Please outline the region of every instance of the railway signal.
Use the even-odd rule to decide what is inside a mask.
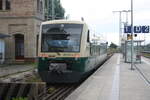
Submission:
[[[127,35],[127,40],[131,40],[133,38],[132,35],[128,34]]]
[[[133,39],[133,36],[131,34],[127,34],[127,40],[129,40]],[[134,34],[134,37],[137,37],[137,34]]]

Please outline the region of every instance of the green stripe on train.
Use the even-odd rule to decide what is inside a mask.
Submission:
[[[48,70],[49,65],[50,63],[48,62],[53,61],[62,61],[67,62],[71,65],[69,67],[71,68],[68,68],[74,71],[78,71],[81,72],[85,71],[86,66],[85,68],[85,66],[89,63],[86,62],[90,59],[87,57],[83,57],[81,58],[39,58],[38,69],[40,71]]]

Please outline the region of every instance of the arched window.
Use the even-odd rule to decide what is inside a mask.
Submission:
[[[2,0],[0,0],[0,10],[2,10],[2,5],[3,7],[2,2],[3,4]]]
[[[37,0],[37,12],[42,13],[43,13],[43,4],[42,0]]]
[[[41,0],[37,0],[37,10],[39,13],[39,1]]]
[[[6,0],[6,10],[10,10],[10,0]]]
[[[15,58],[18,59],[24,59],[24,35],[20,34],[15,34]]]
[[[11,8],[11,0],[0,0],[0,10],[10,10]]]

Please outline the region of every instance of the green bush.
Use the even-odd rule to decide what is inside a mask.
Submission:
[[[19,97],[17,98],[12,98],[12,100],[28,100],[26,97],[22,98],[24,97]]]

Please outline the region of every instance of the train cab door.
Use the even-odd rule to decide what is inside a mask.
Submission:
[[[23,60],[24,58],[24,35],[18,34],[16,34],[15,37],[15,59],[18,60]]]
[[[89,54],[87,55],[90,56],[91,54],[91,49],[90,36],[90,30],[88,30],[87,35],[87,50]]]

